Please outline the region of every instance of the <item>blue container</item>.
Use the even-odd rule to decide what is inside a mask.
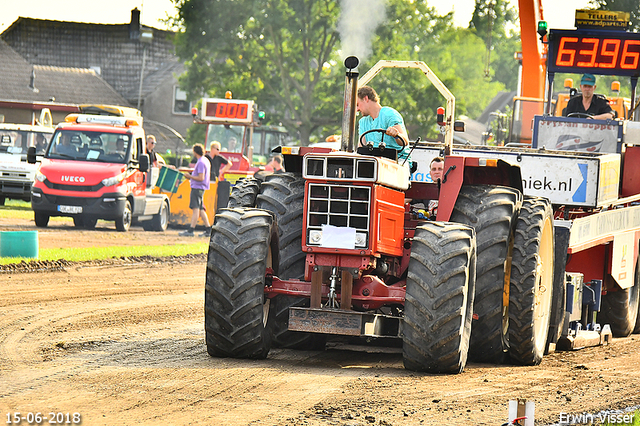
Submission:
[[[38,243],[38,231],[5,231],[0,233],[0,257],[14,257],[37,258],[39,250]]]

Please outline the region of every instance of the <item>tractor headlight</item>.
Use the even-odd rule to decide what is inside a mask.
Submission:
[[[355,246],[358,247],[366,247],[367,245],[367,234],[357,232],[355,235]]]
[[[322,239],[322,231],[314,230],[313,230],[309,232],[309,244],[319,245]]]

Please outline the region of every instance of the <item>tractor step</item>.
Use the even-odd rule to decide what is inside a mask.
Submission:
[[[289,311],[289,330],[296,331],[351,336],[386,337],[400,338],[402,334],[402,319],[398,317],[347,310],[333,309],[292,307]]]

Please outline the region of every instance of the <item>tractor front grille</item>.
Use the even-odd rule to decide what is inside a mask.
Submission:
[[[321,235],[323,225],[352,228],[356,230],[357,239],[356,248],[363,248],[368,247],[370,222],[371,198],[371,186],[356,186],[321,184],[314,184],[310,183],[308,188],[307,213],[307,245],[322,245],[316,236]],[[315,239],[310,237],[316,235]]]

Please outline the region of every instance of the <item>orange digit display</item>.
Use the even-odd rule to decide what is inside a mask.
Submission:
[[[621,63],[620,66],[624,69],[637,69],[639,60],[640,53],[640,49],[628,49],[632,46],[640,46],[640,41],[630,40],[625,42],[623,50]]]
[[[248,124],[252,123],[253,118],[252,114],[253,108],[253,101],[248,101],[229,99],[203,99],[203,105],[202,109],[203,113],[202,119],[210,122],[229,123],[243,123]]]
[[[577,66],[586,67],[593,67],[596,63],[596,57],[600,40],[595,38],[582,38],[582,43],[587,45],[587,47],[590,43],[593,47],[587,49],[583,49],[579,51],[579,55],[585,56],[590,59],[587,61],[581,61],[577,62]]]
[[[583,30],[551,30],[549,38],[549,58],[548,69],[550,73],[560,72],[569,73],[589,73],[640,77],[640,34],[623,32]]]
[[[574,66],[575,54],[576,53],[575,49],[570,49],[566,48],[566,43],[574,43],[578,41],[578,38],[572,37],[563,37],[560,42],[560,46],[557,57],[556,65],[561,66]]]
[[[603,41],[602,48],[600,54],[602,58],[609,58],[608,62],[606,61],[601,61],[598,65],[602,68],[616,68],[617,62],[618,54],[621,42],[620,40],[606,39]],[[611,51],[610,47],[614,47]]]

